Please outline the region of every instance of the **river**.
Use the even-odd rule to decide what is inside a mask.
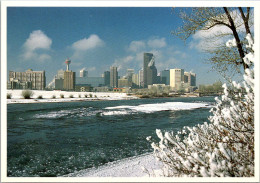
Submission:
[[[214,105],[215,102],[213,97],[200,97],[196,98],[168,98],[108,101],[65,102],[61,103],[8,104],[7,109],[7,125],[8,131],[7,146],[7,168],[9,177],[32,177],[36,176],[47,177],[52,177],[61,176],[81,170],[94,167],[98,167],[107,163],[147,153],[152,151],[150,143],[146,139],[147,136],[151,136],[156,139],[155,129],[161,129],[164,131],[178,131],[184,126],[194,126],[202,123],[208,120],[210,106]]]

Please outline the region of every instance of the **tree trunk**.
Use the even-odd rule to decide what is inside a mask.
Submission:
[[[243,64],[244,70],[248,68],[250,67],[245,63],[243,59],[244,59],[245,55],[242,44],[239,37],[238,33],[237,33],[235,25],[233,20],[230,14],[228,9],[226,8],[228,7],[223,7],[226,14],[228,18],[230,25],[229,27],[232,31],[235,38],[237,44],[237,48],[241,59],[241,62],[237,62],[237,64]]]
[[[247,34],[251,34],[251,32],[248,24],[250,11],[250,7],[247,8],[247,16],[245,16],[242,8],[240,6],[239,9],[241,15],[244,22],[244,24],[246,31]]]

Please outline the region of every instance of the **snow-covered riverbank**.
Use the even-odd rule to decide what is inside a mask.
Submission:
[[[137,99],[138,97],[133,96],[129,96],[125,93],[102,92],[77,92],[57,91],[51,91],[33,90],[33,96],[29,99],[24,99],[21,94],[23,90],[7,90],[7,94],[11,94],[11,99],[7,99],[7,103],[9,104],[14,103],[30,103],[51,102],[63,102],[80,101],[101,100],[120,100]],[[42,99],[38,99],[39,96],[42,96]],[[61,96],[62,94],[64,97],[63,99]],[[87,95],[87,98],[84,96]]]
[[[160,169],[162,165],[160,162],[156,161],[156,160],[152,154],[147,154],[139,156],[130,158],[129,158],[114,162],[109,163],[98,168],[93,168],[84,170],[64,176],[67,177],[146,177],[153,176],[153,174],[156,174],[157,176],[161,174]]]

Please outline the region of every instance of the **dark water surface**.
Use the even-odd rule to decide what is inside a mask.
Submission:
[[[8,141],[7,156],[8,176],[12,177],[21,176],[31,177],[32,176],[60,176],[84,169],[93,167],[97,167],[106,163],[146,153],[152,151],[150,144],[146,140],[147,135],[156,138],[155,130],[157,129],[177,131],[184,126],[191,126],[208,121],[209,112],[209,108],[203,108],[190,110],[166,111],[160,111],[148,113],[137,111],[133,111],[128,108],[122,109],[106,109],[107,107],[122,106],[137,106],[143,104],[153,104],[170,102],[201,103],[214,104],[214,99],[211,97],[202,97],[198,98],[173,98],[151,99],[113,101],[97,101],[77,102],[55,103],[17,104],[8,104],[7,111]]]

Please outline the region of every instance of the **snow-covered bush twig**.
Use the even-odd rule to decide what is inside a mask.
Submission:
[[[159,143],[152,142],[155,157],[164,164],[163,169],[164,176],[178,176],[201,177],[213,176],[216,177],[224,177],[228,176],[237,177],[247,177],[254,176],[254,90],[254,46],[252,38],[249,34],[247,37],[248,42],[248,46],[252,51],[246,55],[244,60],[251,67],[245,70],[244,78],[244,82],[241,84],[234,81],[231,86],[223,85],[224,93],[220,99],[216,97],[216,106],[210,110],[214,114],[208,118],[210,123],[205,122],[204,124],[193,127],[185,127],[176,134],[169,132],[162,133],[161,130],[156,130],[157,136],[161,139]]]

